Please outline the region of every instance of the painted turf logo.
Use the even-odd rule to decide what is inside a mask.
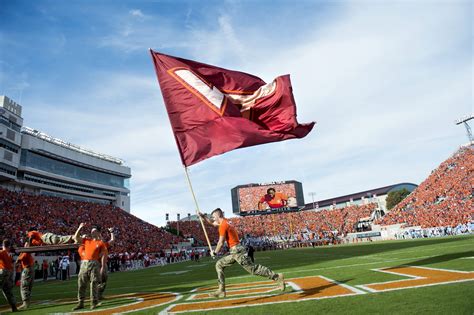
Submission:
[[[467,272],[423,267],[404,266],[380,269],[372,269],[375,271],[394,274],[410,278],[380,283],[372,283],[353,287],[322,276],[312,276],[288,279],[286,283],[293,288],[293,292],[281,294],[275,292],[274,282],[267,281],[229,285],[227,289],[227,298],[218,300],[210,298],[208,293],[217,288],[199,288],[186,300],[190,302],[171,305],[159,314],[173,314],[178,313],[247,307],[271,304],[296,302],[365,294],[388,291],[468,281],[474,280],[474,272]],[[235,298],[231,296],[240,296]]]

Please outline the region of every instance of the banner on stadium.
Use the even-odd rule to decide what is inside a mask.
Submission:
[[[289,75],[277,77],[273,82],[267,84],[261,79],[251,74],[235,71],[163,54],[150,50],[164,100],[183,165],[187,167],[203,160],[235,149],[273,142],[305,137],[312,129],[315,123],[299,124],[296,118],[296,108]]]

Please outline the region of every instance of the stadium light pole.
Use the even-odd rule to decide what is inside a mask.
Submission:
[[[470,145],[471,144],[474,142],[474,140],[471,129],[468,123],[466,123],[470,120],[474,119],[474,114],[473,114],[457,119],[455,122],[456,125],[464,124],[467,134]]]
[[[314,196],[317,194],[314,192],[309,192],[309,194],[312,198],[313,209],[315,209],[315,205]]]

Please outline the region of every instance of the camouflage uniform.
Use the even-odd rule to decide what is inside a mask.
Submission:
[[[80,271],[78,275],[78,300],[80,304],[84,304],[85,297],[86,291],[86,286],[90,283],[91,304],[98,304],[99,296],[98,286],[100,279],[100,265],[99,261],[93,260],[83,260],[81,262]]]
[[[5,298],[11,306],[16,308],[16,300],[12,292],[13,285],[12,273],[13,275],[12,271],[5,269],[0,269],[0,285],[1,287]]]
[[[22,300],[24,304],[29,304],[31,297],[32,288],[34,280],[34,272],[33,267],[27,267],[23,269],[21,276],[21,284],[20,291]]]
[[[53,245],[61,244],[65,244],[69,243],[73,240],[73,236],[71,235],[64,236],[58,235],[51,233],[47,232],[49,233],[44,233],[41,237],[42,240],[44,244]]]
[[[278,280],[278,274],[274,273],[272,270],[267,267],[258,264],[254,264],[248,254],[246,250],[242,245],[238,244],[238,245],[232,247],[229,254],[218,260],[215,267],[218,275],[218,282],[220,291],[225,291],[225,280],[224,269],[229,266],[230,266],[236,262],[240,264],[245,270],[251,274],[269,278],[269,279],[274,280]]]
[[[106,267],[103,274],[100,275],[100,283],[98,284],[98,288],[99,300],[102,300],[103,298],[103,294],[106,288],[108,278],[107,267]]]

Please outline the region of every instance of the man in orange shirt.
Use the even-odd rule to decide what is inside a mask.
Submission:
[[[32,288],[34,280],[34,263],[35,261],[33,257],[30,253],[21,253],[17,259],[16,263],[21,265],[22,269],[21,278],[21,283],[20,290],[21,296],[23,303],[18,309],[27,309],[30,304]],[[25,247],[29,247],[29,242],[25,242]]]
[[[284,277],[282,273],[277,274],[267,267],[258,264],[254,264],[248,255],[246,249],[240,243],[236,229],[229,224],[228,220],[224,217],[223,212],[219,207],[210,213],[214,221],[212,221],[203,213],[198,214],[208,223],[219,228],[219,240],[214,252],[211,253],[212,256],[219,252],[224,244],[224,240],[227,243],[230,253],[217,261],[216,265],[216,269],[218,277],[218,283],[219,287],[217,291],[211,294],[213,297],[225,297],[226,293],[225,288],[225,280],[224,269],[230,266],[236,262],[240,264],[245,270],[251,274],[266,277],[277,282],[281,291],[285,291],[285,286]]]
[[[81,262],[80,271],[78,275],[78,302],[77,306],[73,308],[73,311],[85,308],[84,307],[85,294],[87,286],[90,284],[90,289],[91,303],[90,310],[94,309],[98,307],[99,301],[98,284],[100,280],[100,276],[104,271],[104,265],[106,268],[107,256],[106,254],[107,250],[101,238],[100,232],[100,228],[96,226],[93,227],[91,231],[91,238],[82,238],[79,234],[85,224],[81,223],[74,236],[74,239],[81,243],[81,245],[78,250],[81,257]]]
[[[4,238],[2,245],[2,250],[0,250],[0,285],[2,289],[5,298],[11,306],[12,312],[17,312],[16,304],[16,300],[12,292],[13,284],[12,276],[13,272],[13,261],[9,253],[10,252],[11,244],[10,240]]]
[[[262,197],[259,201],[257,207],[260,210],[264,210],[264,206],[265,202],[270,208],[281,208],[286,206],[288,202],[288,197],[282,193],[278,192],[276,192],[274,188],[269,188],[266,195],[262,196]]]
[[[30,245],[35,246],[40,246],[44,244],[50,245],[65,244],[69,243],[74,240],[73,239],[73,235],[62,236],[51,233],[41,233],[35,228],[30,228],[27,233],[27,237],[30,244]]]

